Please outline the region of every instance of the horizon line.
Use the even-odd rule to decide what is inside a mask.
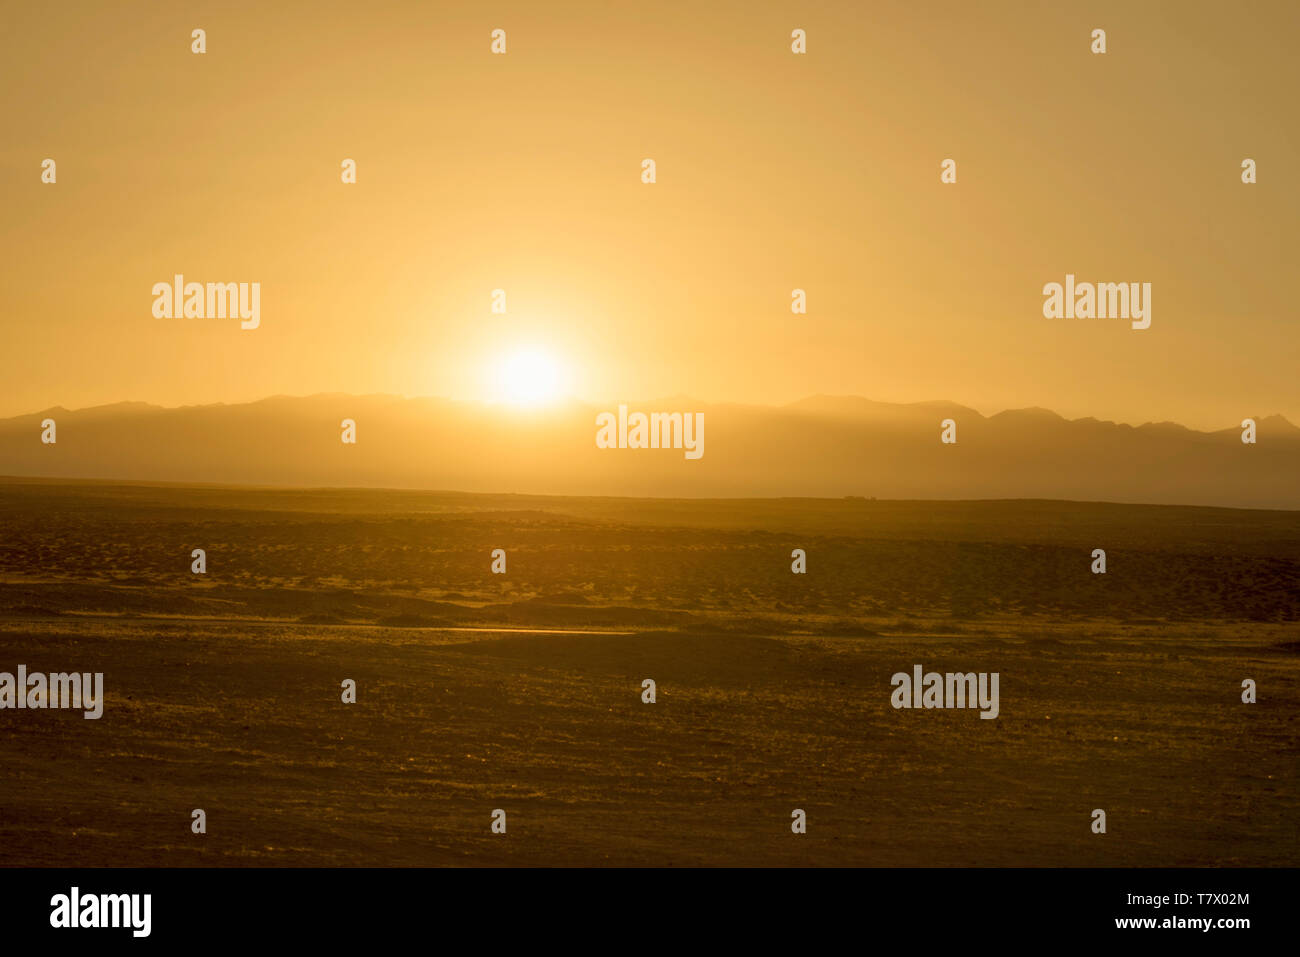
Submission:
[[[502,497],[567,501],[575,500],[594,501],[680,503],[701,506],[711,502],[847,502],[897,505],[904,504],[936,505],[1042,503],[1129,508],[1196,509],[1201,510],[1297,513],[1300,508],[1234,506],[1092,499],[1047,498],[1042,496],[977,498],[897,498],[855,495],[829,496],[641,496],[593,495],[441,489],[411,486],[393,486],[285,485],[254,483],[206,483],[140,479],[55,476],[31,476],[0,474],[0,485],[21,485],[26,484],[124,486],[145,488],[275,492],[404,493],[435,496]]]

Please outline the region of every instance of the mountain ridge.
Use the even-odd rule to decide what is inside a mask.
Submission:
[[[1200,432],[1177,423],[1122,424],[1090,418],[1068,419],[1042,406],[1003,410],[988,416],[950,400],[888,404],[856,396],[814,396],[781,406],[697,402],[682,398],[595,405],[571,398],[548,408],[522,408],[449,398],[321,393],[309,396],[270,396],[253,402],[170,407],[131,401],[73,410],[59,407],[0,420],[0,475],[215,484],[463,490],[469,492],[687,498],[864,496],[897,499],[1046,499],[1300,509],[1300,430],[1279,414],[1257,416],[1258,442],[1244,445],[1239,427]],[[632,412],[703,412],[703,456],[687,460],[682,449],[603,449],[596,446],[596,413],[616,410],[621,403]],[[957,444],[941,443],[941,421],[957,421]],[[41,443],[41,421],[55,418],[57,442]],[[357,444],[341,442],[343,419],[356,421]]]
[[[816,408],[811,403],[826,402],[858,402],[879,411],[896,410],[928,411],[950,409],[977,416],[986,421],[1005,416],[1031,414],[1068,423],[1092,423],[1137,429],[1158,426],[1171,426],[1206,435],[1238,430],[1236,426],[1207,431],[1169,420],[1147,421],[1136,425],[1088,416],[1071,419],[1051,409],[1040,406],[1013,407],[987,414],[951,400],[925,400],[907,403],[887,402],[856,395],[838,396],[817,394],[779,405],[766,405],[738,402],[706,402],[679,394],[672,396],[596,403],[571,397],[562,398],[561,403],[605,410],[614,409],[620,404],[627,405],[630,411],[649,408],[662,409],[707,406],[779,410]],[[71,409],[61,405],[0,418],[0,425],[17,420],[28,420],[57,413],[77,415],[121,410],[175,412],[262,405],[278,401],[306,401],[322,399],[385,399],[403,402],[418,402],[472,405],[487,409],[510,408],[509,404],[431,395],[407,396],[394,393],[368,393],[322,392],[303,395],[277,394],[243,402],[218,402],[186,404],[171,406],[137,400],[127,400]],[[1281,413],[1250,416],[1260,424],[1278,425],[1300,434],[1300,428]]]

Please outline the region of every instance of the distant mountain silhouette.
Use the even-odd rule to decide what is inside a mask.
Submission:
[[[251,403],[166,408],[133,401],[74,411],[58,408],[0,421],[0,475],[259,485],[354,486],[552,494],[675,497],[791,496],[909,498],[1038,498],[1300,509],[1300,431],[1282,416],[1258,416],[1258,444],[1243,445],[1239,427],[1205,434],[1170,422],[1131,426],[1088,418],[1069,420],[1042,408],[1013,409],[989,417],[952,402],[889,404],[858,397],[815,396],[781,407],[697,403],[686,399],[627,402],[630,411],[705,412],[704,456],[691,462],[680,450],[603,450],[595,447],[596,413],[617,410],[617,402],[595,407],[573,401],[541,411],[441,399],[325,394],[306,397],[277,396]],[[957,420],[958,444],[940,444],[940,422],[947,417]],[[347,417],[357,421],[357,445],[342,444],[340,422]],[[58,444],[42,445],[40,421],[56,419]]]

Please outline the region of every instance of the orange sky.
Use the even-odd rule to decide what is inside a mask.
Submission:
[[[815,393],[854,393],[889,402],[949,398],[989,412],[1025,404],[1131,422],[1171,419],[1204,429],[1234,426],[1244,416],[1280,412],[1300,424],[1300,333],[1293,294],[1300,188],[1295,96],[1300,87],[1300,4],[1264,2],[1241,11],[1221,3],[656,3],[180,3],[13,5],[0,47],[3,112],[0,319],[0,415],[134,399],[174,405],[333,391],[492,398],[492,366],[524,344],[559,356],[571,392],[595,402],[684,393],[704,399],[780,403]],[[1123,322],[1044,319],[1042,286],[1069,273],[1087,280],[1152,283],[1152,328],[1138,332]],[[153,318],[151,286],[180,272],[197,281],[260,281],[262,325]],[[808,290],[809,315],[789,313],[792,288]],[[490,30],[507,29],[508,54],[489,54]],[[358,160],[358,185],[339,183],[342,158]],[[790,54],[792,28],[808,30],[808,55]],[[1242,158],[1259,162],[1258,185],[1240,184]],[[1092,28],[1107,29],[1109,53],[1089,53]],[[958,184],[940,185],[939,162],[957,160]],[[658,161],[658,183],[640,183],[641,158]],[[505,288],[509,314],[492,316],[489,295]],[[39,182],[44,157],[58,161],[57,185]],[[192,28],[208,31],[208,53],[190,53]]]

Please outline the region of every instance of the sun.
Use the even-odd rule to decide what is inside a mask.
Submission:
[[[552,354],[542,348],[528,347],[519,349],[507,355],[500,360],[495,371],[495,392],[499,398],[510,403],[523,406],[535,406],[547,404],[559,397],[562,385],[562,367]]]

